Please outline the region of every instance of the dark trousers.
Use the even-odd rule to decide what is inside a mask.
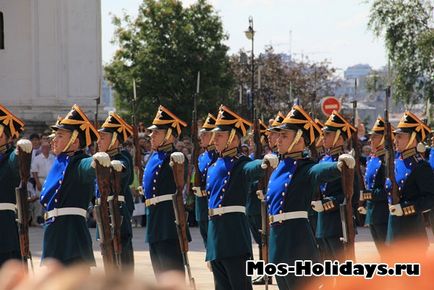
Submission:
[[[155,276],[158,278],[159,274],[167,271],[174,270],[184,273],[184,267],[182,254],[180,248],[179,241],[176,239],[170,239],[172,240],[158,241],[160,242],[150,243],[149,246],[150,256]]]
[[[2,267],[5,262],[12,259],[17,260],[21,260],[21,256],[20,252],[16,251],[11,251],[13,252],[0,253],[0,267]]]
[[[310,284],[316,278],[312,276],[313,277],[298,277],[294,275],[288,275],[284,276],[275,276],[279,290],[292,290],[307,289],[306,286]],[[315,287],[311,289],[319,289]]]
[[[203,240],[205,248],[206,248],[207,241],[208,227],[208,220],[201,220],[196,222],[198,222],[198,224],[201,236]]]
[[[331,237],[316,239],[318,240],[321,257],[324,260],[339,260],[343,254],[344,246],[342,242],[338,236],[334,236],[336,237]]]
[[[387,228],[387,223],[383,224],[381,224],[369,225],[370,231],[374,241],[376,247],[381,257],[383,257],[384,253],[384,251],[386,248]]]
[[[131,237],[130,239],[123,241],[122,242],[121,262],[123,271],[124,270],[131,271],[134,271],[134,253],[132,245],[132,242]]]
[[[224,259],[211,261],[211,264],[214,278],[215,290],[252,290],[252,285],[251,278],[246,275],[246,265],[247,257],[232,257]]]

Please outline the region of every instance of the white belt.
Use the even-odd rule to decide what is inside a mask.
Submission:
[[[125,202],[125,196],[121,195],[118,196],[118,201],[121,202]],[[110,201],[114,199],[114,197],[115,196],[111,195],[109,197],[108,195],[107,201]],[[101,199],[99,198],[97,198],[97,203],[99,204],[101,203]]]
[[[155,205],[161,202],[167,201],[171,201],[172,199],[173,194],[167,194],[163,195],[147,199],[146,198],[145,205],[148,206]]]
[[[229,213],[244,213],[245,215],[246,210],[245,206],[226,206],[224,207],[223,207],[211,209],[208,210],[208,213],[210,217],[217,215],[221,215]]]
[[[16,207],[16,205],[12,203],[0,203],[0,211],[3,210],[8,210],[15,211]]]
[[[270,224],[276,222],[281,222],[286,220],[295,219],[305,218],[306,219],[308,218],[308,214],[307,211],[293,211],[291,212],[285,212],[280,214],[269,216],[269,220]]]
[[[50,211],[46,212],[44,216],[45,218],[45,220],[47,220],[51,218],[61,216],[74,215],[81,216],[85,218],[86,218],[87,214],[87,212],[85,209],[73,207],[67,207],[63,208],[56,208]]]

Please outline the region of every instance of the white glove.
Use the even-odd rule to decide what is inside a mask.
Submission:
[[[263,191],[264,190],[258,190],[257,189],[256,194],[259,200],[261,200],[261,201],[265,199],[265,197]]]
[[[355,166],[355,160],[353,156],[349,154],[343,154],[339,156],[337,164],[337,167],[339,171],[342,171],[342,166],[344,162],[348,167],[349,169],[353,169]]]
[[[192,187],[192,188],[194,195],[196,195],[198,197],[202,197],[202,195],[201,188],[199,187]]]
[[[262,169],[267,169],[268,165],[269,164],[273,169],[277,167],[279,162],[279,161],[278,157],[274,154],[266,154],[264,157],[261,165]]]
[[[136,190],[138,191],[139,195],[142,195],[143,197],[144,193],[143,188],[142,186],[138,186]]]
[[[357,209],[360,214],[365,215],[367,214],[367,211],[365,207],[359,206],[361,207],[357,207],[359,208]]]
[[[173,166],[173,162],[180,164],[183,164],[185,160],[185,157],[183,153],[179,152],[173,152],[170,157],[171,161],[170,162],[170,166]]]
[[[112,168],[117,172],[121,172],[123,169],[123,165],[121,161],[117,160],[112,160],[111,163]]]
[[[324,210],[323,203],[322,205],[322,200],[314,200],[316,201],[312,201],[311,204],[312,209],[316,211],[317,212],[323,212]]]
[[[111,163],[110,157],[107,153],[103,152],[97,152],[92,156],[93,160],[91,164],[91,165],[94,169],[96,166],[95,160],[96,161],[98,161],[101,166],[106,167],[110,167]]]
[[[26,153],[31,153],[32,151],[32,144],[30,140],[26,139],[21,139],[17,141],[17,145],[20,149]]]
[[[403,216],[403,211],[401,205],[398,203],[399,204],[389,205],[389,210],[391,215],[399,216]]]

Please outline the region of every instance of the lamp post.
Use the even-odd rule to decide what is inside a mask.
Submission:
[[[253,26],[253,18],[251,15],[249,18],[249,25],[248,30],[245,31],[245,36],[246,34],[247,39],[251,40],[251,91],[250,89],[251,97],[251,120],[254,120],[255,116],[255,110],[254,103],[255,105],[254,98],[254,36],[255,32]]]

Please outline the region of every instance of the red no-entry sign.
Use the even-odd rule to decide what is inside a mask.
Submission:
[[[341,104],[339,100],[337,98],[333,97],[326,97],[322,99],[321,103],[321,107],[322,111],[327,117],[331,115],[334,110],[336,110],[338,113],[341,109]]]

